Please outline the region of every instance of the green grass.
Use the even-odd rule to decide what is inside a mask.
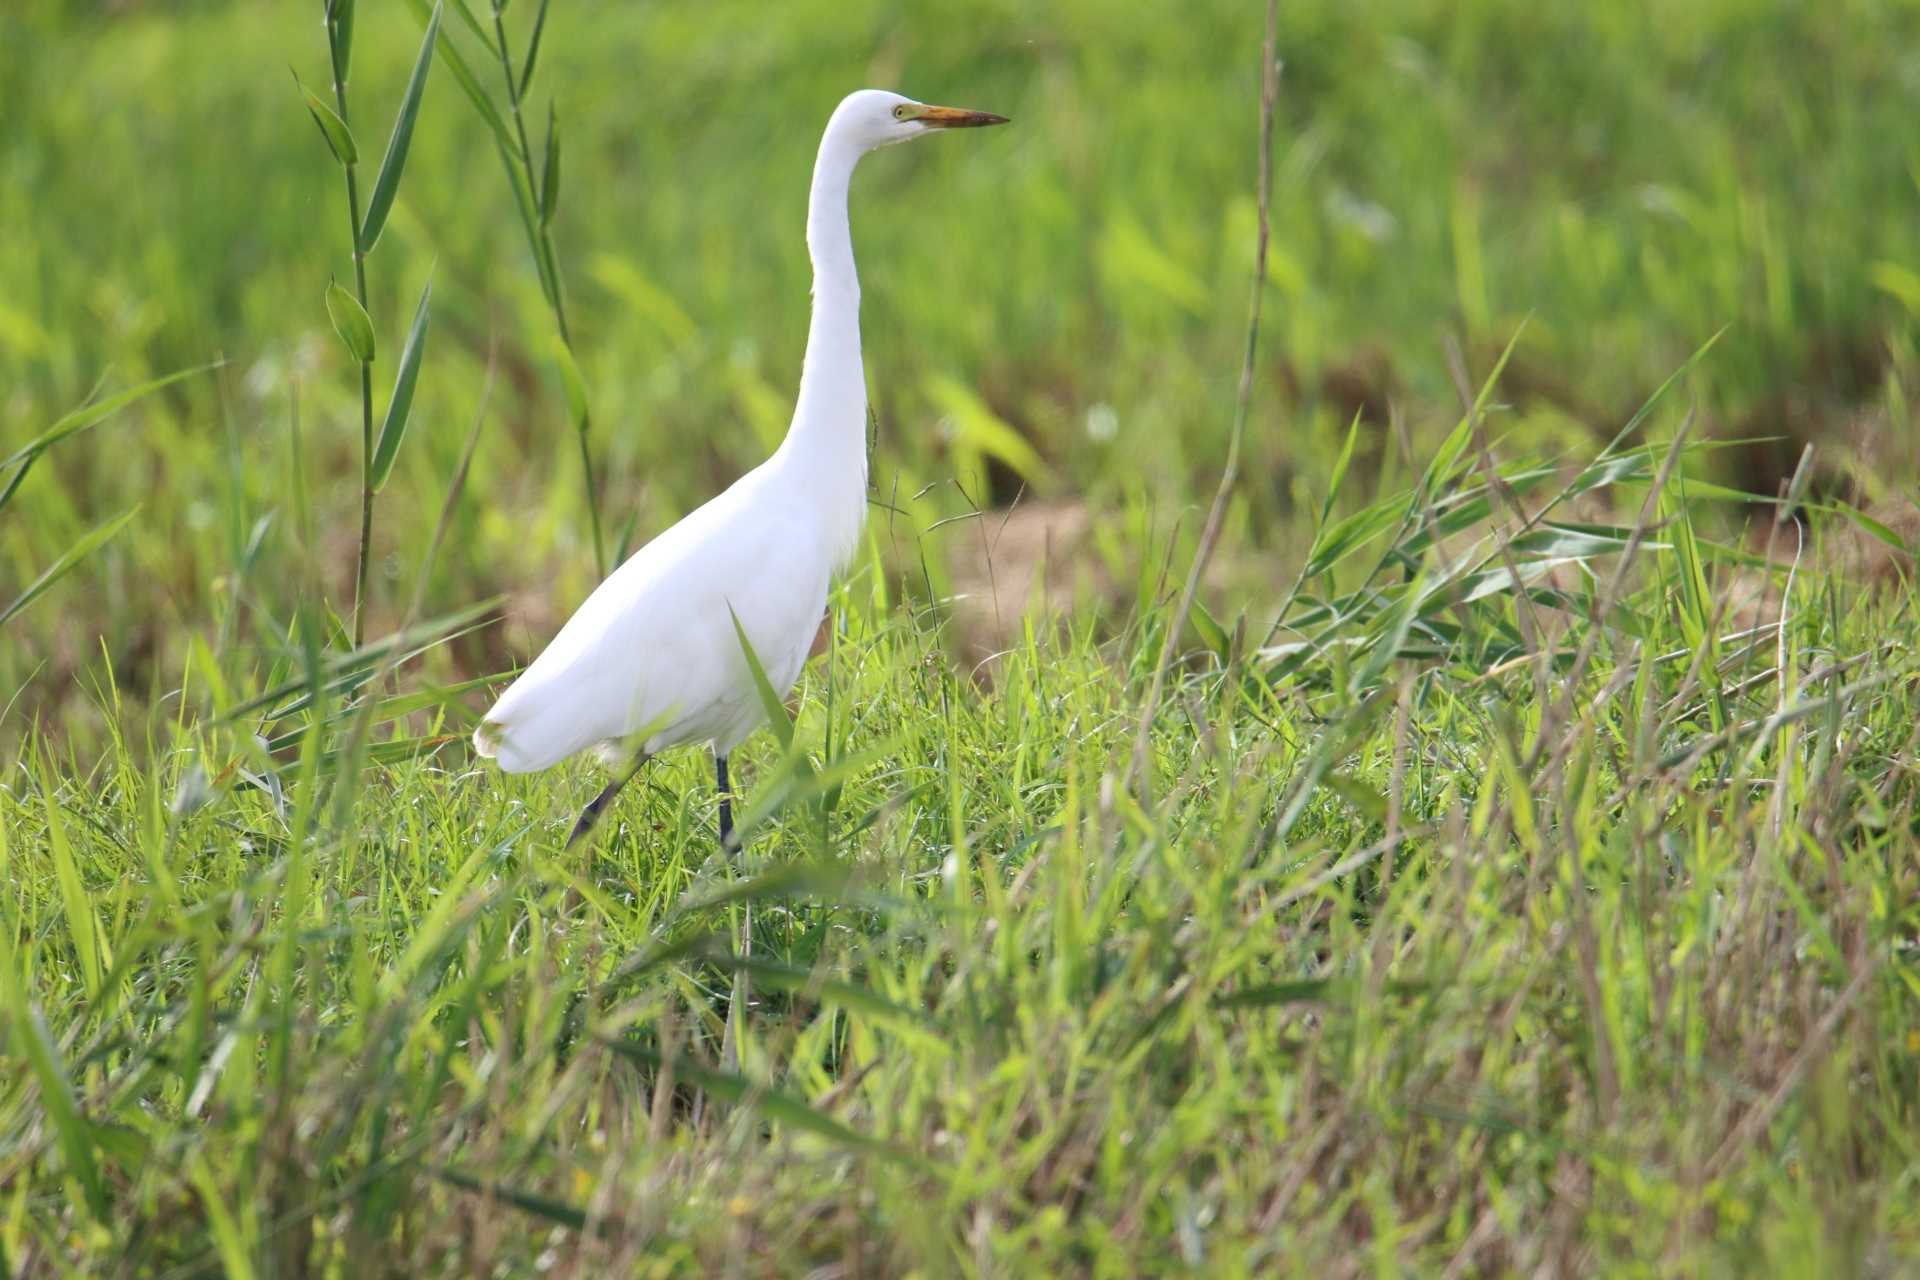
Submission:
[[[552,8],[526,112],[556,98],[567,163],[551,221],[523,221],[481,117],[437,63],[367,286],[381,400],[431,269],[433,321],[405,439],[376,505],[365,647],[351,637],[367,405],[325,291],[349,276],[340,174],[285,71],[328,85],[319,15],[228,3],[96,7],[30,0],[0,19],[1,160],[10,226],[0,264],[0,601],[0,1270],[27,1275],[1275,1273],[1899,1274],[1920,1265],[1920,600],[1909,573],[1918,231],[1911,12],[1863,2],[1840,19],[1743,0],[1659,10],[1507,4],[1284,5],[1273,254],[1240,479],[1193,616],[1172,617],[1232,421],[1254,221],[1257,7],[750,5]],[[718,854],[709,761],[689,751],[650,764],[587,849],[562,847],[594,768],[504,777],[465,745],[488,683],[532,651],[594,576],[577,422],[588,420],[608,545],[656,530],[754,459],[782,427],[804,327],[800,202],[819,122],[841,90],[870,80],[1016,117],[999,136],[876,156],[855,196],[879,434],[873,519],[784,734],[759,733],[739,759],[744,852]],[[990,665],[962,660],[958,562],[987,541],[1017,477],[1091,511],[1069,615],[1013,621]],[[359,0],[351,103],[368,181],[421,41],[413,6]],[[1819,445],[1785,503],[1742,501],[1736,437],[1765,429]],[[96,413],[147,379],[218,359],[223,364]],[[1354,408],[1354,379],[1394,401],[1393,423]],[[451,8],[442,21],[480,74],[477,37]],[[507,10],[518,59],[538,5]]]
[[[1398,1269],[1638,1266],[1671,1273],[1902,1270],[1920,1246],[1916,1204],[1915,722],[1911,592],[1875,600],[1810,574],[1795,587],[1783,687],[1770,634],[1695,660],[1686,587],[1662,558],[1628,600],[1645,637],[1568,626],[1542,664],[1489,679],[1459,663],[1354,670],[1349,684],[1271,688],[1242,665],[1187,668],[1155,723],[1147,803],[1122,790],[1151,636],[1030,638],[983,691],[941,660],[937,637],[858,574],[837,599],[835,641],[802,702],[795,740],[815,764],[798,770],[763,739],[749,752],[749,848],[736,868],[716,856],[705,761],[687,754],[658,762],[590,854],[560,850],[586,770],[519,780],[474,767],[462,745],[356,770],[322,754],[322,735],[270,762],[233,733],[155,711],[152,750],[23,759],[3,794],[11,1059],[3,1102],[8,1255],[33,1269],[130,1256],[141,1270],[219,1266],[339,1274],[369,1255],[424,1273],[647,1265],[785,1271],[837,1263],[889,1270]],[[717,1066],[736,926],[751,907],[755,964],[737,1077]]]

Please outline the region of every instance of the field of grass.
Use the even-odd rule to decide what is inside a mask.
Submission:
[[[1920,1263],[1920,593],[1913,580],[1920,332],[1920,12],[1904,4],[1283,3],[1268,252],[1239,474],[1192,612],[1178,610],[1234,420],[1257,231],[1262,5],[551,4],[518,137],[493,40],[522,67],[542,4],[445,0],[440,57],[416,69],[428,3],[358,0],[347,92],[364,211],[412,74],[426,70],[407,163],[358,288],[342,174],[301,95],[335,105],[322,2],[11,0],[0,17],[0,920],[0,1273],[254,1276],[610,1274],[1907,1274]],[[745,849],[721,855],[708,757],[667,755],[629,789],[591,847],[562,848],[596,766],[503,777],[466,745],[477,712],[596,581],[596,556],[640,543],[761,457],[783,431],[805,332],[804,186],[821,122],[841,93],[867,83],[1014,116],[1013,127],[876,155],[854,188],[875,435],[870,531],[791,704],[737,756]],[[372,513],[365,606],[354,616],[365,462],[429,279],[417,391]],[[550,219],[540,218],[549,102],[564,155]],[[377,350],[363,392],[349,295],[361,293]]]

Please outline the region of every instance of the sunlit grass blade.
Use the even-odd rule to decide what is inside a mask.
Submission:
[[[140,510],[136,506],[94,528],[69,547],[18,596],[0,612],[0,625],[5,623],[23,610],[101,545],[117,534]]]
[[[487,847],[476,847],[453,871],[431,908],[413,931],[402,954],[380,979],[380,990],[389,998],[395,998],[418,977],[429,962],[455,942],[474,917],[472,910],[479,904],[469,900],[468,889],[493,854]],[[497,881],[489,887],[475,890],[475,896],[507,892],[508,885]]]
[[[122,408],[156,391],[195,375],[220,367],[224,362],[216,362],[182,370],[147,381],[102,400],[82,406],[65,415],[27,443],[0,460],[0,470],[9,467],[39,454],[60,440],[96,425]]]
[[[672,915],[676,919],[703,914],[738,903],[787,897],[799,894],[830,895],[842,892],[852,881],[852,874],[844,868],[830,865],[795,864],[781,867],[737,882],[711,894],[677,904]]]
[[[469,679],[443,687],[434,687],[381,699],[366,712],[370,726],[387,723],[424,711],[457,710],[464,716],[465,710],[459,700],[476,690],[497,686],[506,677],[503,673]],[[275,752],[295,747],[311,728],[308,724],[291,728],[267,741],[268,750]]]
[[[709,958],[724,952],[727,945],[725,935],[713,932],[693,932],[674,941],[660,943],[634,954],[613,971],[608,980],[610,986],[638,977],[675,962],[692,958]]]
[[[439,30],[441,7],[436,2],[431,16],[371,193],[359,233],[358,249],[363,254],[370,253],[378,241],[397,193],[406,162],[428,72],[432,64],[435,41]]]
[[[1836,512],[1880,543],[1901,554],[1911,556],[1915,553],[1916,547],[1886,524],[1849,503],[1836,501],[1831,503],[1807,503],[1807,509]]]
[[[755,790],[751,804],[738,818],[738,830],[751,833],[777,814],[797,804],[819,802],[824,811],[832,811],[835,798],[846,783],[884,761],[898,743],[884,740],[855,753],[843,754],[830,760],[824,767],[816,769],[805,751],[787,750],[780,761]]]
[[[770,727],[779,741],[783,752],[791,751],[794,735],[793,717],[778,692],[773,687],[736,613],[729,607],[729,611],[742,653]]]
[[[61,1056],[41,1014],[29,1001],[11,937],[0,936],[0,996],[10,1027],[10,1050],[23,1056],[39,1091],[41,1107],[72,1177],[84,1191],[87,1207],[96,1221],[105,1222],[109,1211],[106,1189],[96,1157],[91,1126],[81,1110]]]
[[[1526,324],[1516,328],[1476,395],[1472,404],[1430,460],[1418,488],[1428,501],[1437,499],[1459,466],[1475,427],[1481,423],[1491,396],[1525,331]]]
[[[1305,573],[1309,579],[1321,575],[1386,531],[1403,518],[1406,497],[1402,495],[1372,504],[1343,518],[1330,527],[1324,529],[1313,545]]]
[[[1663,380],[1630,417],[1602,451],[1602,456],[1609,455],[1644,424],[1675,387],[1697,368],[1728,330],[1724,326],[1712,334]]]
[[[67,933],[77,954],[81,971],[90,997],[99,997],[103,974],[111,960],[103,954],[101,930],[79,872],[58,803],[50,791],[43,794],[49,853],[59,887]]]
[[[728,1102],[753,1108],[770,1120],[817,1136],[840,1146],[913,1167],[920,1172],[934,1173],[934,1167],[917,1155],[859,1131],[815,1109],[802,1098],[753,1082],[743,1076],[706,1067],[685,1057],[666,1058],[653,1048],[624,1038],[601,1037],[602,1045],[644,1067],[661,1068],[670,1064],[676,1078]]]
[[[1355,450],[1362,418],[1361,413],[1357,410],[1350,421],[1349,428],[1330,475],[1327,491],[1320,508],[1316,529],[1325,528],[1342,487]]]
[[[203,1156],[197,1155],[187,1166],[188,1179],[199,1194],[217,1254],[229,1280],[252,1280],[255,1275],[251,1252],[242,1236],[239,1222],[223,1197],[219,1183]]]
[[[875,1018],[904,1025],[918,1032],[933,1033],[938,1041],[943,1029],[927,1011],[900,1005],[857,983],[822,977],[807,970],[770,960],[735,955],[719,959],[723,966],[747,970],[760,985],[801,993],[809,997]]]
[[[1230,639],[1226,631],[1197,598],[1189,614],[1188,622],[1219,661],[1225,662],[1229,655]]]

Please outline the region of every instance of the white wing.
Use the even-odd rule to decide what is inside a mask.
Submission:
[[[476,746],[511,773],[543,769],[589,746],[648,728],[647,751],[709,739],[726,751],[764,718],[733,624],[736,615],[775,689],[784,695],[796,679],[824,609],[831,555],[812,521],[763,467],[755,470],[638,551],[595,590],[549,645],[501,698],[475,736]]]

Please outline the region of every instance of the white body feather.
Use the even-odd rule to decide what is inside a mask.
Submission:
[[[800,389],[789,434],[771,458],[639,550],[596,588],[549,645],[501,697],[474,736],[477,748],[511,773],[543,769],[583,749],[649,730],[642,747],[649,754],[674,745],[707,742],[722,757],[764,720],[764,712],[733,624],[736,616],[775,690],[784,696],[798,677],[823,614],[830,579],[856,548],[865,512],[867,402],[859,333],[859,290],[852,252],[847,197],[852,170],[865,151],[924,132],[899,114],[909,99],[869,90],[848,96],[830,119],[818,153],[809,204],[807,236],[814,272],[813,310]]]

